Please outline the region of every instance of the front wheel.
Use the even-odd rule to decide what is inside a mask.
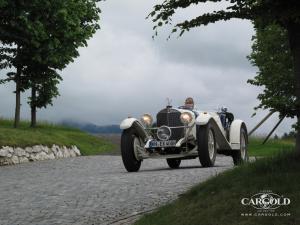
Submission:
[[[170,168],[175,169],[179,168],[181,161],[181,159],[177,159],[171,158],[166,160],[168,165],[169,165]]]
[[[244,125],[243,125],[240,130],[240,150],[234,151],[233,150],[232,156],[234,164],[235,165],[240,165],[244,163],[249,161],[248,150],[248,138],[247,131]]]
[[[140,168],[141,164],[141,160],[137,160],[137,148],[141,146],[140,140],[139,139],[134,129],[132,128],[128,128],[130,129],[127,129],[122,132],[121,141],[121,150],[122,160],[125,167],[128,172],[137,172]]]
[[[203,167],[210,167],[214,166],[217,151],[216,150],[216,143],[215,134],[213,129],[210,123],[206,124],[208,125],[202,126],[197,126],[197,133],[198,153],[200,162]]]

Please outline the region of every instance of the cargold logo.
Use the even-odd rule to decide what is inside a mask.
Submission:
[[[291,201],[290,199],[271,192],[262,192],[260,193],[255,194],[249,198],[242,198],[241,200],[241,204],[243,205],[247,205],[251,206],[256,209],[269,210],[276,209],[282,206],[290,205]]]

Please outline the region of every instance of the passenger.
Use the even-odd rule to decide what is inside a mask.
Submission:
[[[221,107],[221,109],[219,113],[220,119],[222,124],[224,128],[225,129],[227,129],[228,128],[228,124],[226,118],[226,114],[228,109],[226,108],[228,107]]]

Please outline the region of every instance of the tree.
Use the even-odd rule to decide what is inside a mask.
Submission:
[[[7,81],[14,80],[17,86],[16,90],[17,96],[23,90],[30,88],[32,89],[32,95],[30,99],[32,119],[36,120],[36,108],[46,107],[47,105],[52,103],[52,98],[58,96],[58,90],[56,86],[61,79],[57,71],[63,69],[79,55],[78,48],[87,45],[87,41],[99,28],[98,22],[100,10],[95,4],[100,0],[48,0],[30,1],[26,2],[19,0],[0,0],[0,39],[3,45],[12,47],[14,55],[10,53],[7,47],[0,52],[0,62],[3,68],[12,67],[17,68],[17,72],[13,73],[8,73],[9,78],[2,81]],[[15,121],[16,127],[18,122],[20,113],[20,100],[16,101],[16,112]],[[25,82],[20,84],[20,76]],[[32,126],[35,126],[35,121],[32,121]]]
[[[49,105],[53,105],[53,99],[60,95],[57,86],[62,79],[61,77],[55,70],[45,67],[44,68],[39,65],[36,65],[40,67],[33,68],[34,70],[28,72],[26,71],[24,72],[30,74],[30,78],[31,96],[29,99],[28,103],[31,109],[31,127],[35,127],[37,118],[36,117],[36,111],[41,108],[45,108]]]
[[[253,38],[252,53],[248,57],[252,64],[258,67],[259,70],[253,79],[248,80],[249,83],[258,86],[263,86],[264,88],[263,93],[258,94],[258,99],[260,100],[260,104],[254,109],[270,109],[279,112],[281,117],[283,116],[294,117],[296,109],[295,107],[296,103],[295,87],[294,82],[294,69],[292,56],[290,50],[288,37],[286,29],[283,28],[276,24],[272,24],[264,27],[256,26],[256,34]]]
[[[11,71],[7,73],[8,78],[0,80],[0,83],[5,83],[10,81],[14,81],[16,84],[16,88],[14,92],[16,96],[15,118],[14,123],[14,127],[17,128],[20,120],[21,93],[22,92],[24,92],[27,88],[29,84],[29,82],[26,78],[22,72],[24,66],[22,62],[24,59],[22,56],[22,49],[20,46],[16,47],[11,47],[10,43],[9,46],[5,46],[5,41],[4,44],[1,48],[0,51],[0,67],[1,69],[14,67],[16,69],[13,71]]]
[[[33,74],[32,79],[32,95],[29,102],[31,106],[31,126],[35,126],[36,122],[36,109],[39,108],[45,107],[49,104],[52,105],[52,99],[60,94],[56,86],[61,79],[58,73],[53,69],[60,70],[65,68],[68,63],[73,62],[75,57],[79,56],[78,47],[85,46],[87,45],[86,40],[92,36],[99,27],[97,23],[100,11],[95,4],[99,0],[79,1],[75,2],[70,0],[66,1],[70,5],[61,4],[61,1],[57,1],[57,6],[51,0],[51,6],[48,13],[52,20],[43,21],[43,32],[52,38],[45,39],[42,35],[38,40],[39,44],[38,48],[34,48],[35,56],[35,62],[32,69],[32,71],[27,74]],[[39,71],[35,71],[38,65]],[[60,7],[60,11],[56,9]],[[46,76],[46,80],[42,78]]]
[[[263,27],[275,23],[285,29],[286,29],[289,41],[289,45],[293,59],[294,75],[293,79],[295,86],[295,107],[294,114],[297,118],[297,127],[296,150],[300,155],[300,72],[300,2],[296,0],[227,0],[225,1],[229,3],[229,6],[218,11],[210,12],[199,15],[198,17],[175,24],[172,33],[180,32],[180,35],[193,28],[223,20],[229,20],[233,18],[246,19],[254,21]],[[173,15],[175,14],[177,9],[186,8],[200,3],[219,2],[222,0],[166,0],[161,4],[155,5],[153,11],[149,14],[155,24],[154,29],[157,29],[165,24],[171,24]]]
[[[29,33],[27,28],[31,26],[26,18],[27,14],[28,15],[27,11],[29,7],[25,2],[21,1],[0,0],[0,42],[1,46],[0,51],[0,68],[14,68],[14,70],[7,73],[8,79],[2,79],[0,83],[5,83],[9,81],[14,81],[16,84],[15,95],[16,93],[16,99],[15,116],[14,127],[18,127],[20,119],[21,93],[28,87],[28,81],[22,72],[25,66],[24,61],[27,61],[26,52],[23,48],[25,45],[31,42],[31,34]]]

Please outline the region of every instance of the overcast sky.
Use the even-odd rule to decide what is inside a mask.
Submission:
[[[146,112],[154,114],[165,106],[167,97],[171,98],[174,106],[182,105],[186,97],[190,96],[194,98],[199,109],[212,110],[224,105],[235,114],[235,117],[245,120],[250,130],[267,112],[260,111],[256,117],[252,118],[253,109],[258,103],[256,98],[261,89],[246,83],[249,78],[253,78],[257,69],[250,65],[246,57],[251,51],[251,38],[254,33],[253,26],[249,21],[241,20],[232,20],[228,22],[221,22],[192,30],[179,39],[174,34],[169,41],[166,40],[172,27],[166,27],[161,30],[158,37],[153,40],[152,22],[144,19],[158,0],[108,0],[100,4],[102,10],[101,21],[101,28],[88,43],[88,47],[80,49],[80,56],[62,72],[63,80],[59,87],[61,96],[56,99],[53,106],[38,112],[38,119],[56,122],[66,119],[70,119],[85,122],[91,122],[99,125],[112,124],[119,124],[121,120],[129,115],[139,117]],[[12,117],[14,110],[14,83],[0,86],[0,117]],[[225,6],[221,4],[200,5],[191,9],[179,11],[174,21],[178,21],[195,16],[204,11],[216,9]],[[275,115],[271,120],[259,130],[259,133],[267,133],[275,124],[278,119]],[[22,119],[28,119],[30,115],[25,92],[23,96]],[[280,134],[285,131],[289,131],[291,121],[285,120],[276,133]]]

